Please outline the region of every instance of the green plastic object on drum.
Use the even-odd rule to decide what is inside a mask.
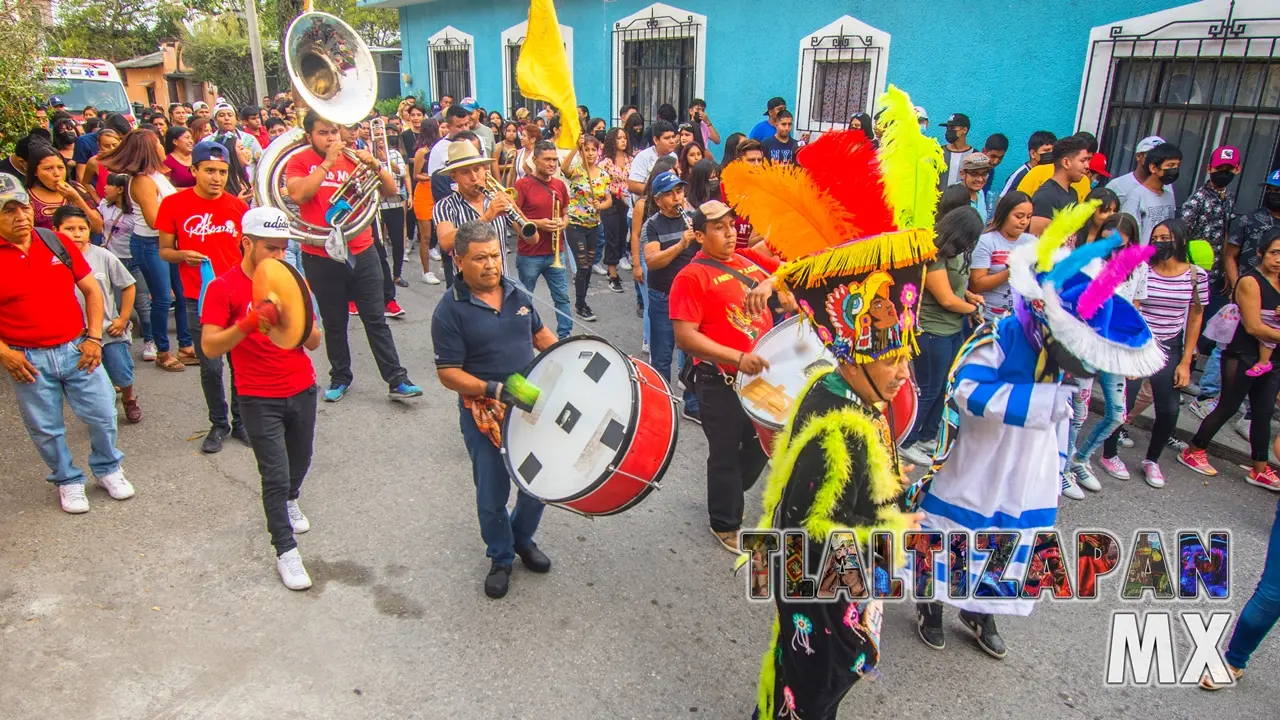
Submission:
[[[515,400],[517,405],[527,410],[532,410],[540,395],[540,389],[520,374],[516,373],[509,376],[506,380],[504,386],[505,391]]]
[[[1211,271],[1214,263],[1214,252],[1212,247],[1208,241],[1201,239],[1194,239],[1189,242],[1188,251],[1190,261],[1201,268],[1207,271]]]

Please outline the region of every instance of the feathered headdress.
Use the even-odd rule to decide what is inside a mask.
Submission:
[[[1008,261],[1010,284],[1047,328],[1053,342],[1082,363],[1086,369],[1133,377],[1149,377],[1165,365],[1165,353],[1134,306],[1114,292],[1150,254],[1152,249],[1135,246],[1121,249],[1121,240],[1115,233],[1067,253],[1062,247],[1064,240],[1089,221],[1097,205],[1097,201],[1068,207],[1058,212],[1036,243],[1015,248]],[[1103,265],[1091,274],[1089,267]]]
[[[939,144],[921,133],[909,96],[892,86],[881,99],[883,132],[879,152],[862,131],[827,132],[798,153],[799,166],[730,164],[721,174],[727,197],[739,213],[749,219],[773,252],[787,261],[776,274],[836,358],[851,364],[914,355],[917,318],[926,262],[935,258],[932,227],[938,196],[937,185],[944,158]]]

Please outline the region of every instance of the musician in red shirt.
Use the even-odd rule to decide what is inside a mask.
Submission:
[[[302,244],[302,264],[314,295],[325,330],[326,351],[330,365],[330,385],[323,398],[328,402],[338,402],[350,388],[353,378],[347,332],[349,300],[355,303],[372,353],[393,401],[421,397],[422,390],[409,380],[407,372],[400,364],[393,336],[385,316],[382,263],[373,247],[373,235],[370,227],[353,237],[346,239],[345,248],[334,238],[330,238],[331,248]],[[304,127],[311,147],[294,154],[285,168],[287,194],[298,205],[302,220],[328,228],[325,216],[335,191],[356,169],[356,163],[345,154],[339,127],[310,109],[304,119]],[[355,150],[354,155],[364,165],[378,172],[381,197],[390,197],[398,193],[395,177],[366,150]]]
[[[219,453],[226,437],[230,436],[248,444],[236,397],[234,365],[231,370],[232,382],[230,414],[223,382],[223,361],[219,358],[210,358],[202,352],[198,309],[203,287],[201,264],[207,262],[211,265],[211,277],[221,276],[241,261],[241,221],[249,206],[238,197],[224,191],[229,171],[229,150],[223,144],[207,139],[195,145],[191,154],[191,170],[195,178],[195,185],[163,198],[157,213],[155,227],[159,234],[159,258],[177,266],[186,303],[187,323],[193,334],[195,351],[200,363],[201,383],[211,426],[202,443],[202,452]]]
[[[252,302],[252,277],[259,264],[269,259],[283,261],[290,237],[289,221],[281,210],[270,207],[259,207],[250,210],[243,216],[243,260],[209,283],[202,308],[201,353],[215,359],[227,353],[237,370],[233,377],[244,422],[261,475],[263,506],[282,581],[292,590],[305,590],[312,584],[298,552],[295,534],[308,532],[309,522],[298,506],[301,485],[311,463],[317,406],[317,391],[314,367],[305,351],[319,348],[322,332],[315,326],[300,348],[284,349],[277,346],[260,330],[279,321],[279,309],[270,301]]]
[[[774,292],[771,274],[778,266],[777,260],[750,249],[736,250],[735,213],[721,201],[704,202],[691,216],[695,237],[702,249],[675,277],[669,295],[669,309],[677,347],[694,358],[694,385],[701,410],[702,426],[708,442],[707,499],[712,532],[726,549],[738,553],[738,536],[744,509],[744,493],[755,483],[768,460],[757,437],[755,428],[742,406],[732,383],[738,371],[754,374],[768,367],[768,362],[753,352],[757,340],[774,326],[767,302]],[[786,309],[788,298],[780,297]]]

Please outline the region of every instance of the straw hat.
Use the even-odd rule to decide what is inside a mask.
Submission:
[[[452,141],[448,147],[447,159],[442,169],[447,172],[470,166],[483,164],[491,162],[491,159],[482,156],[476,149],[473,143],[467,140]]]

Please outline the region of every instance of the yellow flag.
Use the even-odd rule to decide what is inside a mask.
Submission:
[[[580,133],[576,99],[569,65],[554,6],[551,0],[531,0],[526,35],[516,68],[518,85],[522,96],[552,104],[561,115],[561,132],[558,142],[559,147],[569,149],[576,147]]]

